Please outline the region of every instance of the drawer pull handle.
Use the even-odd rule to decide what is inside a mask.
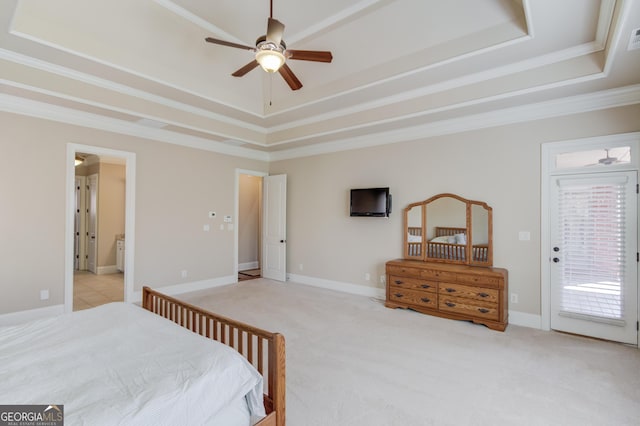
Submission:
[[[421,287],[425,289],[427,289],[431,287],[430,285],[426,284],[422,284]]]
[[[424,297],[420,299],[422,300],[422,301],[426,303],[430,302],[430,299],[425,297]]]
[[[398,285],[404,284],[403,283],[403,281],[399,280],[395,280],[395,284]]]
[[[489,297],[489,294],[482,292],[483,293],[478,293],[478,297],[479,296],[484,298]]]
[[[478,311],[484,314],[489,312],[489,309],[481,308],[477,309],[480,310]]]
[[[456,305],[455,303],[449,302],[445,302],[445,304],[449,307],[455,307]]]
[[[446,288],[446,292],[447,292],[451,293],[456,291],[455,289],[451,288]]]
[[[403,294],[399,293],[395,293],[394,296],[399,298],[403,297]]]

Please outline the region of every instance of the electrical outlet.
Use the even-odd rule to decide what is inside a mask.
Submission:
[[[48,300],[49,298],[49,290],[47,289],[45,289],[40,291],[40,300]]]
[[[518,294],[512,293],[510,299],[511,303],[517,304],[518,302],[519,304]]]
[[[366,281],[370,281],[370,273],[365,273],[365,277],[364,275]]]
[[[304,267],[302,263],[300,263],[299,266],[299,270],[302,271],[303,271]]]
[[[182,270],[181,273],[181,277],[183,278],[187,278],[188,276],[188,271],[186,270]]]
[[[386,275],[382,274],[384,275],[380,275],[379,279],[380,283],[384,285],[385,283],[386,285]]]

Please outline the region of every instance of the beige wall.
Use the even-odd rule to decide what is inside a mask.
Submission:
[[[2,133],[0,140],[0,257],[3,266],[0,270],[0,314],[62,304],[64,291],[64,269],[66,158],[67,143],[76,143],[136,153],[136,177],[135,290],[140,290],[142,285],[161,286],[225,277],[233,274],[233,232],[219,229],[223,216],[234,214],[234,185],[236,168],[266,172],[268,166],[265,162],[250,160],[133,137],[0,112],[0,126]],[[39,290],[50,289],[50,300],[39,301]],[[218,212],[218,217],[209,220],[207,213],[211,210]],[[203,224],[210,224],[211,232],[203,232]],[[188,270],[188,278],[181,278],[181,270]]]
[[[238,230],[238,260],[239,264],[254,262],[259,262],[259,235],[260,229],[259,224],[261,203],[260,200],[261,195],[260,191],[262,179],[260,177],[241,174],[239,180],[239,207]]]
[[[402,256],[402,207],[441,192],[452,192],[469,199],[485,201],[494,209],[494,264],[509,269],[510,290],[519,294],[520,304],[510,306],[511,310],[540,315],[540,149],[541,143],[640,130],[640,105],[633,106],[376,147],[271,163],[249,160],[133,137],[0,112],[0,213],[0,258],[3,266],[0,270],[0,314],[62,304],[64,285],[65,165],[66,144],[71,142],[137,153],[136,210],[135,291],[148,284],[156,287],[228,276],[234,272],[233,231],[219,231],[224,215],[233,215],[235,168],[288,174],[288,271],[311,277],[383,289],[377,278],[384,273],[384,261]],[[351,218],[348,214],[349,188],[390,186],[395,207],[390,218]],[[518,231],[531,231],[532,241],[518,241]],[[50,300],[39,301],[39,290],[49,288]],[[207,211],[217,211],[217,218],[208,220]],[[203,224],[210,224],[211,232],[203,232]],[[181,278],[180,270],[188,270],[188,278]],[[364,273],[371,273],[371,281],[365,281]]]
[[[402,256],[402,208],[413,202],[423,200],[439,193],[450,192],[472,200],[484,201],[493,207],[494,229],[494,265],[509,269],[510,291],[519,294],[519,304],[510,306],[511,310],[540,315],[540,227],[541,143],[640,130],[640,105],[500,127],[383,146],[276,162],[270,164],[270,174],[286,173],[288,177],[288,268],[290,272],[311,277],[384,289],[378,278],[384,271],[385,261]],[[390,218],[350,218],[348,212],[349,188],[389,186],[393,197],[393,212]],[[518,241],[518,231],[531,231],[531,241]],[[371,281],[365,281],[365,273],[371,273]]]

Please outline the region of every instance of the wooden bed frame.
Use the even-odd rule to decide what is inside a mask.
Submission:
[[[428,251],[430,260],[436,260],[440,259],[465,261],[465,245],[426,241]],[[437,226],[435,229],[435,237],[450,236],[462,233],[466,235],[466,228],[452,227],[441,227]],[[472,246],[473,261],[486,261],[488,254],[488,245],[482,244]],[[422,256],[422,242],[407,242],[408,252],[408,256]],[[422,227],[409,227],[408,230],[409,235],[416,236],[422,236]]]
[[[221,316],[207,311],[190,304],[165,295],[145,286],[143,290],[142,307],[148,310],[174,322],[183,327],[203,336],[220,342],[235,349],[247,359],[258,371],[264,378],[266,385],[266,391],[264,395],[264,403],[267,416],[256,424],[256,426],[285,426],[285,341],[284,336],[278,333],[273,333]]]

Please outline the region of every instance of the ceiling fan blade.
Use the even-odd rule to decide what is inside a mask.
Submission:
[[[268,18],[268,25],[266,37],[266,40],[272,42],[277,46],[280,46],[285,26],[277,20],[272,18]]]
[[[303,85],[288,66],[286,63],[280,67],[278,71],[290,87],[292,90],[296,90],[300,89]]]
[[[205,41],[216,44],[231,47],[254,51],[256,50],[255,47],[252,47],[239,44],[223,40],[217,39],[210,37],[206,37]]]
[[[288,59],[300,60],[320,62],[324,62],[328,63],[332,62],[332,53],[329,51],[319,51],[297,50],[292,50],[286,49],[286,55]]]
[[[255,68],[259,65],[258,63],[254,58],[254,60],[244,66],[233,73],[232,72],[232,76],[237,77],[241,77],[243,76]]]

